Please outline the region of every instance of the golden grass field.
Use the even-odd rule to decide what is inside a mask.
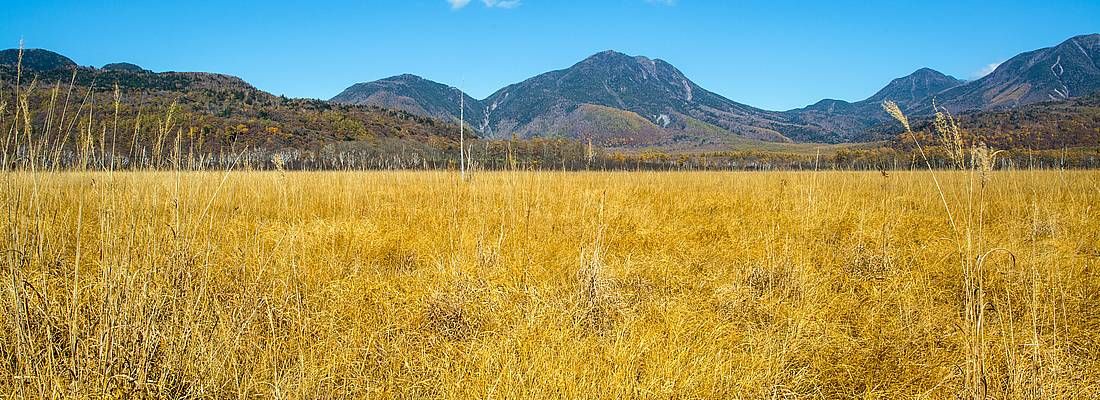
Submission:
[[[0,176],[3,243],[0,346],[0,398],[90,398],[140,396],[158,398],[931,398],[1097,398],[1100,394],[1100,172],[1047,171],[973,172],[856,172],[719,173],[715,172],[481,172],[462,182],[456,172],[6,172]]]

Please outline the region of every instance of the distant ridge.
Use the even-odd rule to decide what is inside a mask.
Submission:
[[[867,99],[852,103],[839,100],[824,100],[807,107],[786,112],[791,118],[804,124],[815,126],[820,129],[819,140],[829,142],[856,142],[882,139],[870,132],[869,128],[879,125],[894,123],[893,119],[882,109],[881,103],[886,100],[895,101],[906,113],[918,109],[940,92],[961,85],[963,81],[929,68],[921,68],[908,75],[893,80],[883,88]]]
[[[116,71],[139,72],[149,72],[141,67],[137,65],[129,63],[122,62],[120,63],[111,63],[104,65],[101,69],[105,70]]]
[[[698,86],[673,66],[662,60],[607,51],[595,54],[566,69],[548,72],[498,90],[482,101],[466,97],[468,120],[487,136],[502,137],[558,136],[599,139],[607,143],[634,143],[647,145],[672,142],[711,144],[724,142],[724,137],[739,137],[769,141],[822,142],[856,142],[882,139],[876,133],[895,123],[881,108],[882,100],[896,101],[903,110],[916,116],[932,114],[932,100],[952,111],[1004,109],[1044,101],[1071,99],[1100,91],[1100,34],[1076,36],[1054,47],[1028,52],[1014,57],[983,78],[970,83],[929,68],[921,68],[908,75],[893,80],[872,96],[857,102],[827,99],[803,108],[786,111],[767,111],[736,102]],[[417,114],[457,120],[457,89],[410,75],[401,76],[354,85],[331,100],[347,104],[367,104],[400,109]],[[650,124],[636,132],[636,116]]]
[[[313,99],[291,99],[259,90],[239,77],[223,74],[196,72],[152,72],[132,63],[111,63],[99,68],[79,66],[67,57],[49,51],[36,49],[24,51],[22,72],[25,85],[32,80],[66,87],[72,81],[76,93],[86,93],[92,99],[113,98],[115,88],[120,91],[121,126],[134,126],[142,111],[161,113],[172,107],[176,110],[174,121],[189,126],[187,136],[209,151],[231,148],[299,149],[344,148],[381,153],[397,148],[429,149],[434,152],[447,148],[458,135],[458,126],[431,118],[395,110],[368,106],[340,105]],[[17,71],[18,49],[0,50],[0,80],[5,88],[13,82]],[[32,102],[48,101],[49,90],[40,89],[33,92]],[[101,113],[97,118],[106,118],[102,107],[92,108],[90,101],[86,112]],[[137,146],[149,146],[148,137],[137,137],[133,143]],[[32,118],[45,118],[41,114]]]

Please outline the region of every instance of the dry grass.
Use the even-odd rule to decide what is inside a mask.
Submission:
[[[852,173],[479,173],[463,183],[454,172],[6,172],[0,175],[3,246],[0,261],[0,398],[93,398],[136,395],[166,398],[953,398],[981,395],[994,398],[1091,398],[1100,392],[1100,172],[989,172],[981,179],[983,198],[974,197],[973,172],[937,172],[943,202],[928,172]],[[963,228],[980,204],[980,227]],[[953,212],[958,230],[946,218],[944,202]]]

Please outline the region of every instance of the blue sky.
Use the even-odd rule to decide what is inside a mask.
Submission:
[[[1100,32],[1100,0],[857,2],[853,1],[619,0],[490,0],[218,1],[183,2],[0,0],[0,44],[15,48],[22,37],[28,47],[47,48],[69,56],[84,66],[121,61],[134,62],[152,70],[207,71],[238,75],[264,90],[294,97],[329,98],[351,84],[409,72],[461,88],[479,99],[499,88],[549,70],[565,68],[593,53],[609,49],[667,60],[700,85],[738,102],[775,110],[801,107],[826,97],[860,101],[893,79],[925,66],[966,79],[975,78],[986,67],[1024,51],[1054,45],[1074,35]]]

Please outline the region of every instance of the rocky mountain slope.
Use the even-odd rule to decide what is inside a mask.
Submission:
[[[993,72],[982,78],[950,89],[936,95],[937,104],[953,111],[978,110],[994,110],[1053,100],[1062,100],[1088,95],[1100,90],[1100,34],[1075,36],[1056,46],[1023,53],[1012,58],[999,65]],[[930,105],[924,105],[919,111],[930,112]]]

